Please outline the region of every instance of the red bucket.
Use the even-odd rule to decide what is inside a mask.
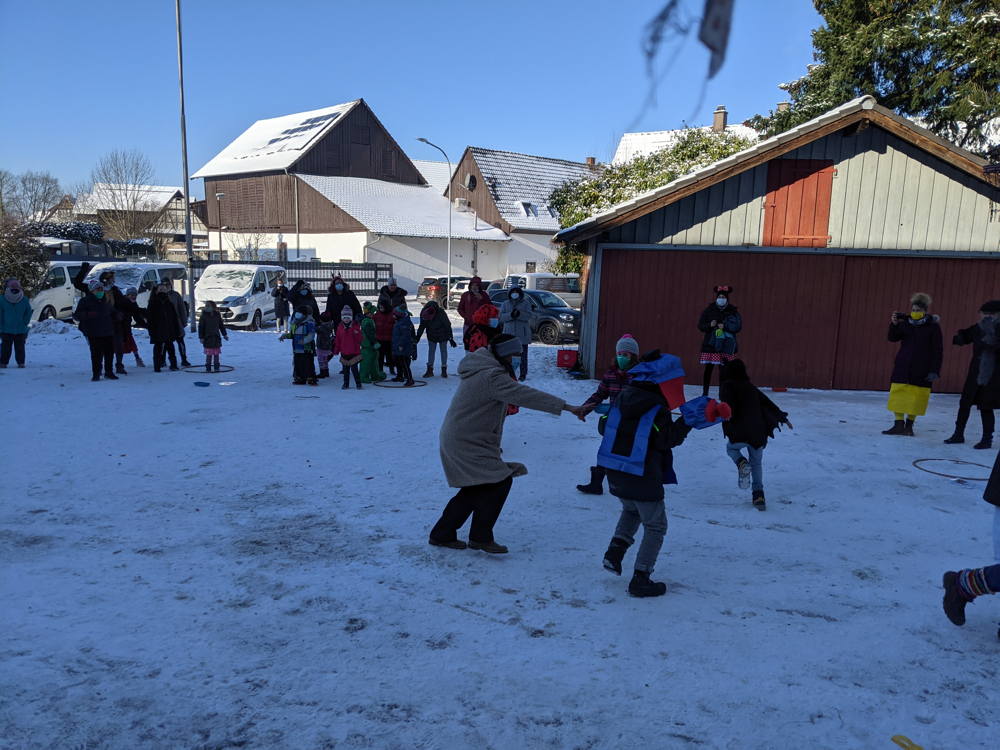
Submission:
[[[576,365],[578,357],[578,350],[557,350],[557,367],[564,368],[571,368]]]

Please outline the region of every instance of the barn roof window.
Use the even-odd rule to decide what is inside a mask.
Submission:
[[[520,205],[525,217],[538,217],[538,210],[536,205],[530,202],[526,201],[521,201]]]

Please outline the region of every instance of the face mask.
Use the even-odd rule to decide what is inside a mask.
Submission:
[[[510,296],[513,301],[518,301],[521,299],[521,295],[519,294],[511,294]]]
[[[521,363],[521,357],[512,357],[511,362],[511,367],[515,370],[519,370]]]
[[[910,318],[915,321],[923,319],[925,316],[925,312],[910,312]]]
[[[96,291],[95,290],[94,295],[97,299],[101,299],[104,297],[105,293],[104,291]]]
[[[295,312],[294,316],[296,320],[301,320],[304,318],[304,314],[300,312]]]
[[[300,295],[303,296],[307,296],[308,294],[308,290],[303,290],[300,290]]]
[[[727,306],[729,300],[725,297],[721,297],[721,296],[716,299],[716,303],[718,307],[723,307]]]
[[[489,321],[489,326],[493,328],[497,327],[499,322],[498,318],[490,318]]]
[[[616,355],[616,362],[620,370],[627,370],[631,365],[632,361],[631,356],[627,355]]]
[[[343,284],[339,284],[339,283],[335,285],[336,292],[337,291],[342,291],[344,287],[343,288]]]

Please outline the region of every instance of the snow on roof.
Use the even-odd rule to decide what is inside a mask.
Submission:
[[[674,145],[686,130],[685,128],[670,130],[627,133],[623,134],[618,144],[613,160],[613,164],[620,164],[630,161],[639,156],[644,156]],[[748,139],[755,142],[760,138],[756,130],[748,126],[740,124],[726,126],[725,133]],[[697,128],[705,132],[713,130],[711,126]]]
[[[556,232],[559,228],[558,213],[548,205],[549,197],[554,189],[567,181],[594,176],[595,170],[585,163],[475,147],[470,147],[470,151],[487,184],[480,187],[490,190],[501,216],[515,228]]]
[[[449,202],[434,186],[411,185],[366,178],[361,178],[299,174],[302,180],[374,233],[398,236],[448,238]],[[504,241],[510,240],[507,234],[481,220],[477,221],[472,213],[452,210],[452,238]]]
[[[338,122],[342,116],[361,101],[356,100],[324,108],[257,121],[192,176],[197,178],[263,171],[281,170],[292,166],[312,145]]]
[[[139,211],[159,212],[164,209],[168,202],[182,190],[179,186],[133,185],[117,185],[109,183],[95,183],[89,193],[80,197],[73,209],[74,215],[94,215],[100,210],[122,210],[126,208]]]
[[[417,168],[429,185],[442,194],[446,192],[451,176],[447,162],[410,159]]]

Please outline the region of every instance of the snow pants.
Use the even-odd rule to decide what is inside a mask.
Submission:
[[[311,353],[293,353],[293,376],[294,382],[298,383],[310,381],[316,381],[317,377],[315,367],[314,355]]]
[[[27,334],[16,334],[4,333],[2,336],[2,344],[0,344],[0,363],[4,366],[8,366],[13,351],[16,362],[19,366],[25,365],[25,345]]]
[[[379,347],[378,352],[378,358],[379,367],[394,373],[395,371],[395,362],[392,353],[392,344],[391,340],[378,340]]]
[[[743,455],[743,450],[746,449],[751,467],[752,485],[752,491],[763,491],[763,477],[762,461],[764,448],[754,448],[745,443],[735,443],[729,442],[726,448],[727,453],[734,463],[738,465],[741,458],[748,458]]]
[[[431,539],[441,542],[454,541],[457,537],[457,532],[472,515],[472,519],[468,540],[484,544],[494,542],[493,529],[511,489],[513,480],[512,476],[499,482],[462,487],[459,491],[447,504],[440,518],[430,532]]]
[[[641,524],[643,528],[643,537],[636,555],[635,569],[652,573],[666,533],[668,525],[664,500],[650,501],[641,501],[619,498],[622,506],[621,514],[613,536],[623,541],[630,547],[634,542],[634,536]]]

